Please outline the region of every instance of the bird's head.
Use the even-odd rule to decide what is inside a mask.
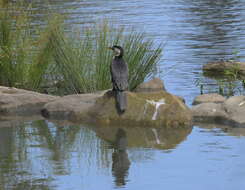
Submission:
[[[115,57],[122,57],[124,53],[124,51],[122,47],[120,46],[115,45],[111,47],[108,48],[112,50],[113,50]]]

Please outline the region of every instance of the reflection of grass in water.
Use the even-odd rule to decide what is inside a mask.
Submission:
[[[99,171],[107,175],[111,174],[112,158],[113,149],[110,148],[106,142],[98,138],[95,133],[88,127],[83,127],[76,125],[66,125],[62,126],[53,124],[43,120],[37,120],[39,121],[27,122],[13,128],[8,129],[13,129],[10,134],[13,140],[12,143],[11,155],[13,155],[7,169],[8,173],[1,174],[2,168],[0,172],[0,180],[7,181],[5,187],[18,187],[29,188],[30,183],[31,181],[33,186],[40,187],[38,182],[42,181],[42,188],[52,187],[53,180],[46,176],[51,176],[55,178],[60,175],[72,175],[78,170],[77,169],[81,170],[79,175],[86,176],[87,174]],[[131,162],[132,161],[143,161],[146,159],[151,159],[154,154],[150,149],[137,149],[128,149]]]
[[[224,63],[231,65],[226,69],[224,69],[224,70],[217,73],[212,71],[206,72],[204,74],[200,75],[198,79],[195,81],[196,87],[197,85],[200,89],[200,94],[207,93],[218,93],[224,96],[228,96],[239,95],[244,94],[245,90],[245,82],[243,74],[239,65],[239,58],[240,60],[239,52],[240,51],[236,50],[232,52],[233,56],[231,59],[227,60],[221,60],[216,62],[221,64]],[[218,88],[213,88],[214,84]],[[210,87],[210,82],[213,86]],[[213,79],[211,80],[207,79],[209,78]]]
[[[195,81],[195,85],[200,88],[200,94],[213,93],[218,93],[224,96],[226,96],[241,95],[245,93],[245,84],[244,80],[239,80],[236,78],[231,78],[230,76],[226,78],[214,79],[209,79],[205,77],[201,76]]]
[[[13,86],[37,90],[41,90],[43,86],[53,86],[56,90],[61,89],[61,93],[92,92],[98,90],[107,89],[111,87],[109,68],[113,53],[106,48],[115,44],[123,46],[125,50],[125,59],[128,63],[129,69],[129,79],[130,89],[133,89],[145,79],[153,75],[156,70],[156,66],[160,58],[162,51],[162,45],[155,46],[153,40],[146,38],[145,34],[141,32],[136,32],[132,29],[116,28],[105,21],[87,28],[83,28],[82,33],[71,32],[68,34],[64,32],[64,28],[63,19],[57,15],[50,21],[44,30],[39,27],[33,28],[30,21],[31,9],[25,9],[16,3],[5,4],[1,3],[2,10],[0,14],[0,85]]]
[[[43,120],[39,120],[22,124],[13,128],[7,128],[9,132],[9,136],[12,140],[10,145],[6,148],[12,147],[9,154],[8,160],[4,161],[2,160],[5,165],[1,166],[0,177],[1,185],[5,187],[2,189],[12,189],[12,187],[28,189],[30,186],[30,182],[32,182],[32,187],[41,187],[46,188],[51,187],[52,180],[46,176],[66,175],[70,173],[72,168],[76,167],[83,168],[85,163],[86,168],[93,169],[94,163],[98,164],[97,167],[103,170],[109,167],[101,166],[101,155],[100,144],[101,142],[91,130],[77,125],[66,126],[58,126]],[[74,158],[79,163],[74,163]],[[39,186],[40,181],[42,181],[42,185]],[[4,144],[7,146],[6,142],[1,142]]]
[[[1,144],[6,147],[7,152],[8,156],[4,158],[1,158],[0,173],[0,189],[29,189],[34,188],[49,189],[49,183],[48,179],[44,179],[42,184],[39,183],[41,179],[37,179],[31,171],[36,171],[33,165],[32,154],[30,147],[35,141],[35,135],[33,135],[35,130],[32,128],[30,122],[26,123],[20,122],[16,123],[16,121],[9,121],[14,126],[7,127],[3,129],[7,129],[5,134],[6,138],[1,138]],[[11,139],[11,143],[7,142]],[[1,128],[1,134],[3,132]]]
[[[66,167],[71,165],[70,161],[73,158],[74,154],[77,156],[78,165],[83,168],[85,163],[88,167],[92,168],[95,162],[98,167],[102,169],[109,168],[111,162],[108,159],[109,152],[104,145],[103,141],[97,138],[95,133],[88,128],[76,125],[72,125],[66,126],[68,125],[61,126],[41,120],[42,121],[37,121],[33,122],[32,127],[37,130],[39,142],[40,143],[47,146],[47,148],[51,151],[53,156],[51,158],[52,160],[57,161],[61,164],[62,168],[59,169],[66,170],[66,174],[70,169]],[[86,162],[80,163],[81,160]],[[50,164],[53,167],[52,161]]]

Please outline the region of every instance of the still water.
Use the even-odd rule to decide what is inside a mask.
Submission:
[[[19,189],[24,190],[33,189],[76,190],[80,189],[91,190],[103,189],[107,190],[120,188],[133,190],[144,189],[178,189],[189,190],[193,189],[238,190],[245,190],[245,130],[241,129],[218,126],[196,126],[190,129],[175,130],[127,128],[119,129],[115,126],[114,128],[83,126],[84,125],[56,124],[40,119],[32,121],[19,122],[13,121],[0,121],[0,189]],[[68,0],[52,0],[48,6],[43,0],[35,0],[33,4],[33,24],[43,24],[43,18],[48,7],[67,16],[67,24],[79,28],[106,18],[118,25],[133,27],[137,30],[145,31],[149,37],[155,39],[156,43],[165,42],[164,54],[160,63],[160,67],[163,73],[161,76],[168,91],[185,98],[188,105],[190,105],[195,96],[201,92],[195,84],[195,80],[204,80],[206,91],[217,91],[216,81],[205,78],[201,75],[202,65],[213,60],[234,58],[245,62],[245,1],[241,0],[145,0]]]
[[[43,120],[38,120],[31,122],[0,122],[0,189],[14,189],[19,190],[38,189],[76,190],[81,189],[92,190],[103,189],[107,190],[121,188],[133,190],[140,189],[146,190],[151,189],[182,189],[186,190],[195,189],[204,190],[208,189],[223,190],[243,190],[245,186],[245,153],[244,149],[245,145],[244,129],[239,131],[229,129],[226,133],[221,129],[208,129],[196,127],[192,128],[175,130],[171,129],[125,128],[91,127],[85,126],[56,124]]]

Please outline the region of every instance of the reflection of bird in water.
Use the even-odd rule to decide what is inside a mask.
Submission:
[[[127,99],[125,91],[126,90],[128,89],[128,67],[126,63],[123,58],[123,56],[124,52],[122,47],[118,46],[114,46],[109,48],[109,49],[113,50],[115,55],[114,56],[111,66],[110,65],[111,78],[113,86],[113,90],[115,93],[116,102],[118,110],[122,113],[126,110],[127,104]]]
[[[113,160],[112,168],[112,172],[115,178],[115,182],[117,186],[122,186],[126,184],[125,180],[125,176],[126,178],[128,174],[129,165],[130,167],[130,162],[128,158],[128,155],[126,150],[127,146],[127,141],[126,132],[122,129],[118,129],[116,136],[116,138],[114,144],[114,151],[112,155],[112,162]]]

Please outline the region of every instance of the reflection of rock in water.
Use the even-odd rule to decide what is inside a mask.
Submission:
[[[200,128],[211,129],[209,130],[214,129],[220,129],[225,133],[228,135],[235,136],[245,136],[245,128],[234,127],[226,125],[219,124],[215,124],[214,122],[214,124],[204,123],[195,122],[194,125],[200,127]]]
[[[13,147],[15,139],[13,138],[14,136],[14,132],[15,132],[13,127],[0,127],[0,159],[12,158],[11,157],[13,149]]]
[[[127,133],[127,146],[130,147],[141,147],[148,148],[167,149],[171,149],[175,148],[178,144],[185,140],[188,135],[192,131],[192,127],[182,128],[181,127],[177,128],[156,128],[130,127],[125,127],[120,129]],[[94,129],[99,137],[109,142],[114,142],[115,135],[116,135],[119,129],[116,126],[108,127],[99,126],[101,127],[95,127]]]
[[[113,160],[112,167],[112,174],[113,174],[115,178],[115,182],[117,186],[122,186],[126,184],[125,178],[126,178],[128,174],[128,170],[130,165],[130,160],[129,162],[127,151],[126,152],[127,145],[127,141],[126,132],[122,129],[119,128],[116,134],[116,137],[114,143],[114,151],[112,155],[112,162]]]

